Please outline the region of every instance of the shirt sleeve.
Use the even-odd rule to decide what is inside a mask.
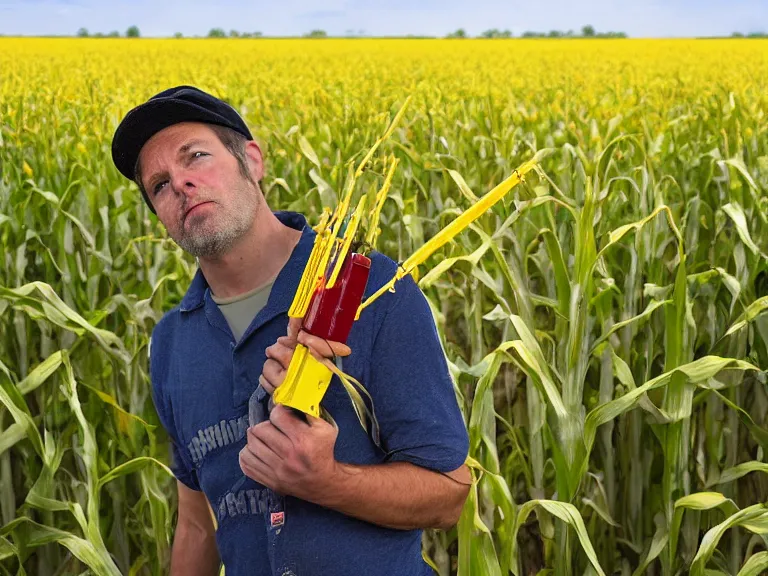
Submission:
[[[172,411],[169,402],[164,393],[161,385],[165,373],[164,366],[168,366],[167,359],[157,346],[152,348],[155,338],[154,333],[150,343],[150,376],[152,384],[152,396],[159,419],[163,427],[169,435],[171,446],[171,457],[170,468],[176,478],[192,490],[201,491],[196,472],[193,466],[184,456],[183,452],[184,448],[179,442]]]
[[[402,461],[440,472],[447,472],[457,469],[465,462],[469,445],[467,429],[459,406],[445,356],[427,300],[410,275],[396,283],[396,291],[373,342],[369,390],[380,429],[382,447],[387,454],[386,461]]]

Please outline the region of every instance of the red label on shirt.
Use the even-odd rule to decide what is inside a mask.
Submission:
[[[271,513],[271,525],[272,527],[279,526],[284,524],[284,512],[273,512],[275,513]]]

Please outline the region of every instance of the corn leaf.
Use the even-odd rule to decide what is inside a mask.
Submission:
[[[759,576],[767,571],[768,571],[768,551],[763,551],[754,554],[746,561],[736,576]]]
[[[724,534],[729,528],[740,526],[744,526],[766,515],[767,507],[763,504],[757,504],[734,513],[724,521],[710,529],[704,536],[691,565],[691,576],[703,576],[705,572],[706,564],[715,551],[717,545]]]
[[[521,526],[525,521],[529,515],[536,507],[540,507],[561,520],[574,529],[585,553],[591,565],[600,576],[606,576],[599,563],[582,518],[577,509],[572,505],[568,503],[546,500],[532,500],[524,504],[520,508],[517,518],[517,527]]]

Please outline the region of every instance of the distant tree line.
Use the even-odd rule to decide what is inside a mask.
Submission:
[[[211,28],[207,35],[208,38],[257,38],[262,37],[262,33],[258,31],[254,32],[241,32],[233,29],[228,32],[221,28]],[[174,37],[179,38],[182,37],[181,33],[177,33]]]
[[[116,38],[121,36],[118,31],[114,30],[106,34],[99,32],[92,34],[87,29],[83,27],[78,30],[76,36],[84,38],[90,37],[97,38],[102,38],[106,37],[111,38]],[[128,28],[125,33],[125,37],[130,38],[136,38],[140,37],[140,29],[135,25]]]
[[[733,32],[731,38],[768,38],[768,34],[764,32],[753,32],[745,34],[740,32]]]
[[[258,31],[254,32],[240,32],[236,30],[231,30],[227,33],[223,28],[212,28],[207,35],[208,38],[257,38],[262,37],[262,33]],[[76,36],[83,38],[116,38],[121,36],[118,31],[113,31],[107,34],[99,32],[91,34],[88,29],[83,27],[77,31]],[[125,37],[130,38],[136,38],[140,37],[140,29],[136,26],[130,26],[125,33]],[[177,32],[172,36],[175,38],[184,38],[183,33]]]
[[[623,32],[596,32],[593,26],[588,25],[581,28],[581,34],[577,34],[572,30],[565,31],[553,30],[546,32],[526,31],[521,34],[521,38],[625,38],[628,36]],[[477,37],[480,38],[510,38],[514,36],[510,30],[501,30],[493,28],[485,31]],[[461,28],[446,35],[447,38],[470,38],[465,29]]]
[[[526,31],[521,34],[521,38],[627,38],[626,32],[596,32],[592,25],[583,26],[579,35],[572,30],[565,31],[553,30],[546,32]],[[232,29],[228,32],[222,28],[210,28],[206,38],[263,38],[262,32],[258,31],[252,32],[240,31]],[[508,29],[492,29],[484,30],[477,38],[497,39],[512,38],[514,34]],[[120,33],[116,30],[106,34],[99,32],[92,34],[85,28],[80,28],[77,32],[78,37],[102,38],[107,37],[112,38],[121,37]],[[328,33],[321,29],[315,29],[303,35],[304,38],[325,38],[329,37]],[[465,29],[460,28],[448,34],[446,38],[471,38]],[[140,38],[140,29],[136,26],[130,26],[125,33],[125,38]],[[346,37],[364,37],[364,32],[347,30]],[[766,37],[765,33],[750,33],[747,38]],[[181,32],[176,32],[173,38],[185,38]],[[408,35],[409,38],[428,38],[431,36],[420,36]],[[746,37],[742,34],[734,31],[733,37]]]

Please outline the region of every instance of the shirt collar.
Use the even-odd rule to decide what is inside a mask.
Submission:
[[[287,310],[291,304],[313,246],[315,233],[313,229],[308,225],[305,217],[298,212],[278,211],[273,214],[285,225],[302,232],[301,238],[292,253],[289,259],[276,278],[269,301],[269,308],[276,307]],[[202,306],[210,292],[210,288],[199,267],[180,305],[180,312],[190,312]]]

